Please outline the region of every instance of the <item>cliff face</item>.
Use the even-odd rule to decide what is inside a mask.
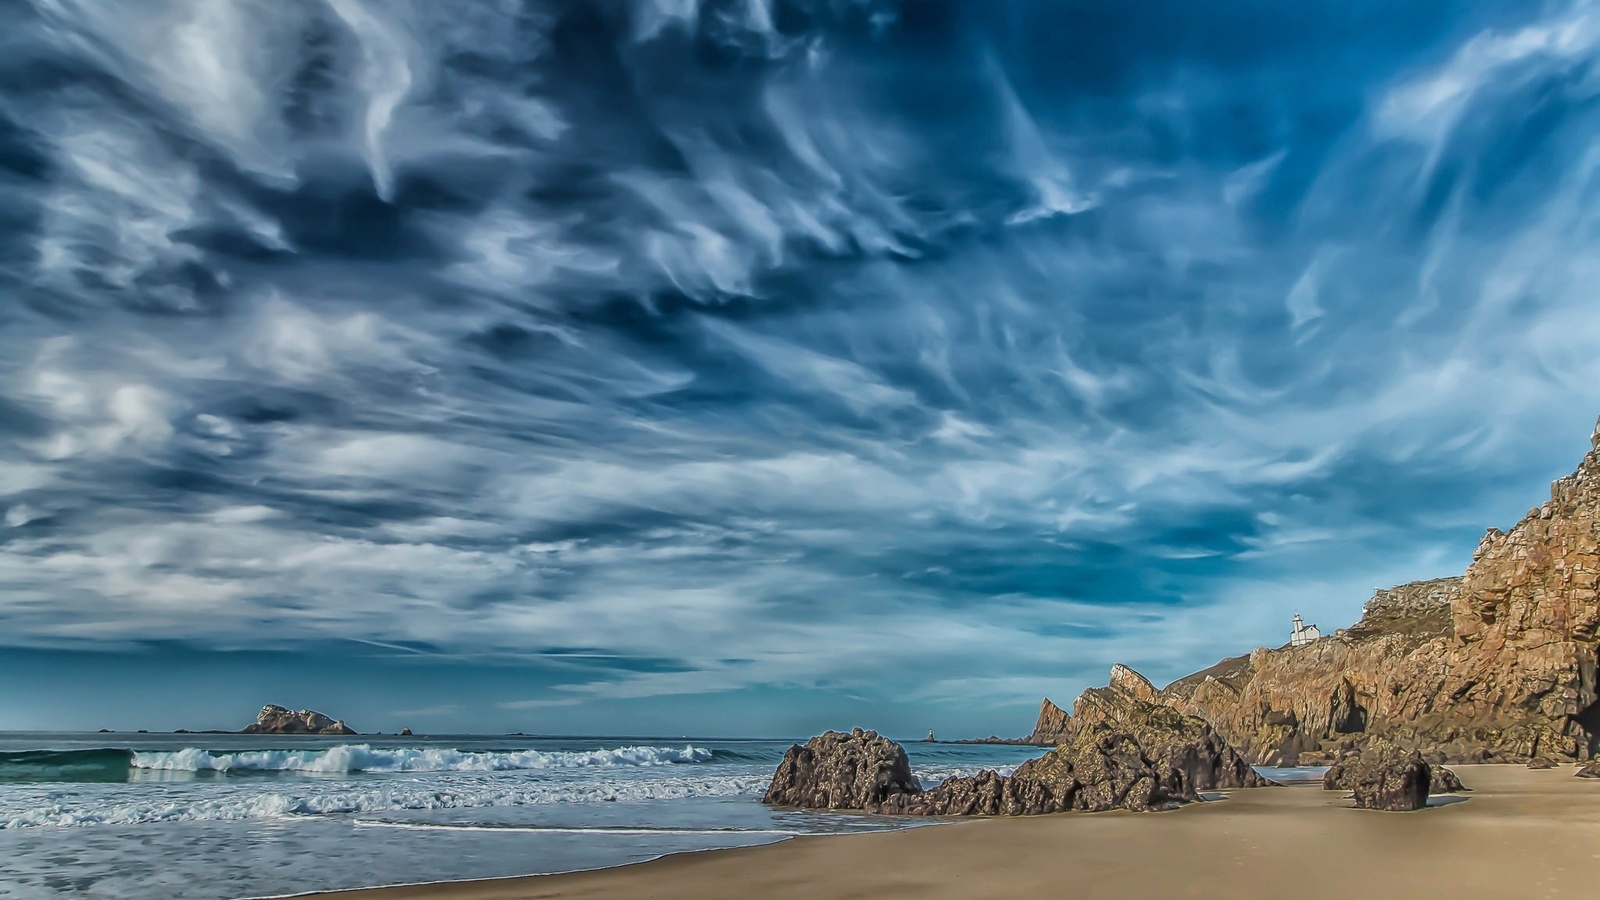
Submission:
[[[1479,545],[1452,610],[1455,633],[1461,643],[1444,686],[1456,709],[1475,718],[1546,725],[1586,744],[1578,750],[1592,755],[1600,732],[1600,706],[1596,692],[1596,632],[1600,614],[1596,585],[1600,564],[1600,429],[1597,425],[1590,452],[1575,473],[1552,484],[1551,499],[1530,513],[1508,533],[1490,530]],[[1570,756],[1565,746],[1549,748]]]
[[[1382,735],[1446,761],[1519,760],[1540,756],[1587,758],[1600,749],[1600,706],[1596,690],[1596,635],[1600,614],[1596,583],[1600,560],[1600,432],[1597,427],[1591,451],[1575,473],[1554,483],[1550,501],[1532,511],[1509,532],[1489,531],[1464,576],[1409,584],[1375,594],[1358,625],[1299,648],[1261,649],[1173,683],[1157,694],[1158,701],[1209,721],[1224,738],[1261,764],[1319,761],[1368,735]]]

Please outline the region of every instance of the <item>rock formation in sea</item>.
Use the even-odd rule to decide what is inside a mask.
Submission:
[[[1150,692],[1153,701],[1204,720],[1251,761],[1267,765],[1326,763],[1377,735],[1422,752],[1432,762],[1522,762],[1543,757],[1559,760],[1588,759],[1600,751],[1600,695],[1597,691],[1597,630],[1600,624],[1600,430],[1597,426],[1590,451],[1574,473],[1553,483],[1550,497],[1508,531],[1488,530],[1464,576],[1411,583],[1375,593],[1358,624],[1299,647],[1259,648]],[[1068,715],[1046,699],[1029,742],[1053,744],[1068,730]]]
[[[310,734],[333,735],[354,735],[358,733],[350,728],[341,720],[335,720],[321,713],[309,710],[292,711],[284,707],[270,704],[263,707],[256,722],[243,729],[240,733],[251,734]]]
[[[764,800],[771,804],[816,809],[852,809],[900,815],[1028,815],[1068,811],[1157,810],[1200,799],[1200,791],[1268,785],[1203,721],[1141,698],[1137,691],[1123,684],[1100,690],[1093,701],[1080,701],[1085,715],[1068,723],[1061,744],[1042,757],[1025,762],[1006,777],[991,771],[950,779],[925,792],[911,773],[903,748],[873,732],[829,732],[790,749],[775,773]]]

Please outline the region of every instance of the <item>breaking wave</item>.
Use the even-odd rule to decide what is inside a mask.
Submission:
[[[96,782],[125,780],[133,754],[130,750],[111,748],[63,751],[53,750],[34,750],[15,752],[0,752],[0,783],[57,782]]]
[[[292,790],[245,789],[228,796],[169,796],[101,798],[38,797],[22,799],[21,807],[8,810],[0,797],[0,830],[33,827],[70,827],[196,821],[234,821],[413,811],[509,807],[561,803],[664,800],[757,795],[768,779],[764,775],[734,774],[727,775],[683,776],[626,782],[570,781],[494,784],[481,781],[453,785],[379,784],[327,786],[306,785]]]
[[[464,751],[448,748],[410,748],[378,749],[366,744],[338,746],[324,750],[270,750],[218,753],[192,748],[171,752],[133,752],[130,766],[135,769],[198,772],[292,772],[314,774],[441,772],[480,772],[625,766],[648,766],[710,762],[715,755],[712,750],[690,746],[679,748],[638,746],[582,751]]]
[[[85,782],[120,782],[137,779],[141,774],[172,773],[214,774],[287,773],[322,775],[368,773],[480,772],[618,767],[639,767],[712,762],[719,753],[691,745],[680,748],[640,746],[574,751],[511,750],[503,751],[466,751],[450,748],[375,748],[364,743],[311,750],[260,750],[223,752],[192,748],[161,752],[143,752],[117,748],[0,752],[0,783]]]

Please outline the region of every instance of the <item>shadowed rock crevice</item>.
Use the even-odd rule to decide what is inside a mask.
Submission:
[[[1368,717],[1366,708],[1360,703],[1355,687],[1348,679],[1341,679],[1330,700],[1330,728],[1334,734],[1351,734],[1365,731]]]

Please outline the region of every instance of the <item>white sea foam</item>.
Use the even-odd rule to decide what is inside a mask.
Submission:
[[[342,745],[319,751],[268,750],[215,754],[194,747],[172,752],[135,752],[131,764],[134,769],[197,772],[293,772],[313,774],[439,772],[479,772],[625,766],[654,766],[681,763],[702,763],[712,761],[712,750],[690,746],[679,748],[639,746],[583,751],[548,751],[526,750],[495,752],[486,751],[470,752],[447,748],[413,748],[377,749],[365,744]]]
[[[232,821],[333,815],[520,806],[559,803],[666,800],[757,795],[768,780],[763,774],[719,774],[704,776],[685,776],[616,781],[560,779],[553,781],[519,779],[514,785],[483,777],[460,783],[412,782],[366,786],[302,784],[295,790],[284,790],[263,784],[247,785],[220,795],[183,792],[153,796],[120,792],[108,796],[76,795],[37,791],[31,796],[11,795],[0,800],[0,828],[96,826],[195,821]]]
[[[915,767],[912,772],[924,789],[935,788],[949,778],[958,777],[972,777],[985,770],[991,770],[1002,776],[1010,776],[1016,767],[1012,766],[932,765]]]
[[[616,827],[597,826],[591,827],[469,825],[442,823],[412,823],[359,821],[353,822],[357,827],[386,828],[405,830],[504,833],[557,834],[589,834],[634,836],[647,835],[686,835],[709,836],[732,835],[763,835],[798,836],[814,832],[786,829],[710,828],[706,829],[676,828]]]

